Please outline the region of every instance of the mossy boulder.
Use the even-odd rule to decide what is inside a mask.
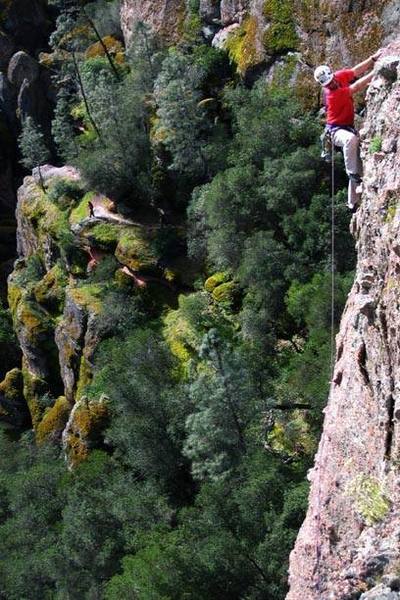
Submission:
[[[63,435],[63,445],[70,467],[76,466],[88,457],[90,450],[101,445],[104,432],[109,422],[109,402],[107,397],[103,395],[97,400],[89,400],[86,396],[77,401],[72,409],[68,423]]]
[[[39,399],[49,392],[49,384],[42,378],[33,373],[27,368],[25,360],[24,359],[22,372],[23,374],[23,384],[24,382],[23,392],[29,411],[34,429],[36,430],[43,416],[43,408]]]
[[[83,237],[87,240],[90,245],[114,252],[123,233],[125,227],[116,223],[98,223],[83,232]]]
[[[209,277],[205,282],[204,286],[206,291],[210,293],[212,293],[215,288],[223,283],[229,281],[229,276],[227,273],[223,272],[218,272]]]
[[[52,442],[60,442],[62,433],[66,426],[71,409],[70,405],[64,396],[60,396],[55,402],[54,405],[45,411],[41,420],[36,429],[36,440],[38,444],[40,444],[51,441]]]
[[[62,312],[64,303],[65,293],[65,288],[68,282],[67,276],[60,264],[56,264],[51,270],[47,272],[43,278],[34,288],[34,295],[37,302],[49,310],[58,314]]]
[[[30,426],[30,414],[25,400],[23,391],[24,385],[23,375],[20,369],[15,368],[8,372],[3,380],[0,384],[0,420],[16,427]]]
[[[151,240],[144,230],[138,227],[131,227],[124,232],[119,241],[115,253],[116,257],[120,263],[127,266],[134,271],[149,272],[153,272],[157,270],[157,266],[158,258],[153,250],[151,246]]]
[[[264,61],[264,55],[260,50],[257,38],[259,30],[258,25],[258,18],[253,15],[247,17],[239,27],[232,30],[226,41],[224,46],[228,53],[230,58],[236,65],[239,73],[244,76],[248,70]]]
[[[38,249],[48,235],[56,240],[63,236],[69,229],[68,216],[68,211],[62,209],[49,199],[49,198],[32,177],[24,179],[24,186],[19,190],[17,212],[19,251],[26,257],[38,250]]]

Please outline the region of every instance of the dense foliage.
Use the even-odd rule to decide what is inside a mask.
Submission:
[[[140,25],[129,53],[121,57],[116,43],[107,54],[98,42],[96,31],[115,34],[114,2],[86,3],[55,2],[61,11],[52,41],[55,54],[59,56],[58,99],[52,131],[61,157],[82,169],[88,189],[111,194],[130,217],[183,223],[187,232],[187,255],[196,266],[196,281],[189,289],[183,285],[175,306],[167,308],[148,299],[152,290],[110,289],[104,301],[103,341],[96,353],[94,379],[85,391],[91,399],[107,394],[113,414],[100,448],[74,470],[67,471],[57,447],[36,447],[28,431],[18,442],[3,434],[0,455],[0,596],[12,600],[53,598],[118,599],[279,600],[285,596],[287,559],[304,514],[308,492],[305,477],[315,451],[328,389],[331,348],[331,284],[329,172],[319,158],[318,131],[313,115],[305,114],[290,88],[283,84],[266,86],[261,80],[250,89],[237,79],[224,52],[210,48],[193,29],[193,14],[180,46],[164,51],[144,25]],[[349,288],[354,259],[343,192],[336,194],[336,326]],[[91,283],[103,280],[116,269],[112,258],[89,277]],[[154,242],[169,256],[176,241],[164,233]],[[2,317],[2,331],[8,331],[7,319]],[[31,122],[24,139],[34,134]]]

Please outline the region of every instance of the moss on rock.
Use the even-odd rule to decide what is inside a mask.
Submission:
[[[36,431],[36,439],[39,445],[40,444],[50,441],[58,442],[61,438],[62,432],[66,426],[71,408],[70,405],[64,396],[60,396],[52,407],[46,410],[40,423],[38,423]]]
[[[109,413],[108,398],[103,396],[98,400],[94,400],[88,401],[87,397],[83,397],[75,404],[63,437],[64,448],[68,457],[68,461],[71,466],[76,466],[87,458],[91,448],[98,446],[102,442],[103,433],[109,422]]]
[[[78,401],[82,397],[85,391],[87,386],[91,383],[93,376],[93,370],[92,366],[85,356],[82,356],[81,359],[79,371],[79,375],[75,397]]]
[[[69,293],[71,297],[76,304],[84,307],[88,310],[92,312],[97,314],[101,312],[102,308],[102,297],[104,289],[100,284],[87,284],[77,287],[69,288]]]
[[[210,293],[212,293],[215,288],[219,285],[228,281],[229,277],[227,273],[223,272],[218,272],[208,278],[205,282],[204,286],[206,291]]]
[[[68,282],[68,279],[66,273],[58,262],[51,270],[47,272],[43,278],[34,288],[34,295],[38,303],[50,310],[57,313],[62,313],[65,296],[65,288]]]
[[[224,45],[232,61],[236,63],[238,72],[243,76],[248,69],[262,62],[262,57],[257,48],[257,42],[258,22],[256,16],[248,16],[243,22],[241,26],[232,31]]]
[[[269,21],[269,25],[264,34],[263,41],[266,52],[271,55],[281,54],[291,50],[295,50],[298,46],[298,39],[295,28],[294,15],[294,5],[293,0],[265,0],[263,12],[265,17]]]
[[[386,494],[383,482],[372,476],[360,474],[353,479],[347,487],[347,493],[353,500],[355,509],[360,515],[369,527],[383,520],[390,510],[390,500]]]
[[[153,251],[151,247],[150,241],[143,230],[139,228],[130,228],[124,232],[120,239],[117,247],[115,253],[116,258],[123,264],[135,271],[152,271],[156,270],[158,258]]]
[[[46,381],[32,373],[24,366],[23,367],[22,372],[24,385],[23,389],[24,397],[27,403],[31,417],[33,426],[35,431],[42,418],[43,410],[39,400],[42,396],[48,392],[48,385]]]
[[[84,237],[89,240],[91,244],[113,251],[114,251],[125,227],[121,225],[113,223],[98,223],[84,233]]]

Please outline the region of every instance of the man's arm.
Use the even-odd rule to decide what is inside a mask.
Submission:
[[[373,71],[359,79],[349,87],[352,95],[367,88],[372,79],[374,75]]]
[[[357,78],[364,74],[367,71],[373,67],[374,63],[378,60],[382,53],[382,49],[379,49],[377,52],[364,61],[358,64],[352,68]]]

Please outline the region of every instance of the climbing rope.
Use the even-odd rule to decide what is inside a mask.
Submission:
[[[330,374],[332,379],[333,375],[335,355],[335,164],[334,149],[335,151],[333,140],[332,142],[331,165],[331,343]]]

